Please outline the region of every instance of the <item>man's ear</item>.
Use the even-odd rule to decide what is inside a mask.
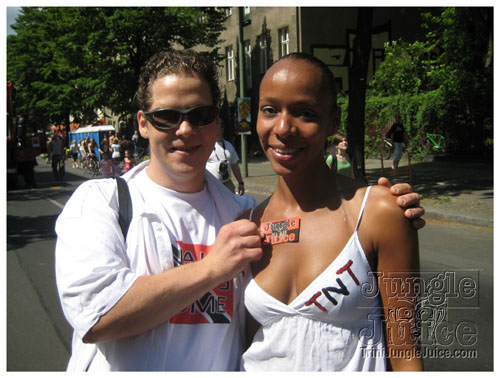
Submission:
[[[137,117],[139,132],[143,138],[148,139],[149,139],[149,129],[147,124],[147,120],[143,111],[139,110],[137,114]]]

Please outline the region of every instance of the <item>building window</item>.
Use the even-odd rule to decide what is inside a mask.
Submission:
[[[234,53],[233,48],[232,46],[228,46],[227,48],[226,46],[226,61],[227,77],[227,81],[233,81],[235,78],[235,74],[234,69],[235,71],[234,58]]]
[[[265,73],[268,67],[268,58],[267,43],[267,39],[266,35],[262,35],[258,37],[259,45],[259,58],[260,74]]]
[[[251,21],[250,7],[243,7],[243,25],[248,25],[252,22]]]
[[[244,42],[244,46],[245,68],[245,79],[247,88],[251,88],[252,86],[252,62],[251,57],[252,53],[252,49],[250,40],[248,40]]]
[[[280,58],[285,56],[289,54],[290,50],[289,45],[290,47],[289,38],[289,34],[288,27],[286,27],[279,30],[279,39],[280,43],[279,56]]]

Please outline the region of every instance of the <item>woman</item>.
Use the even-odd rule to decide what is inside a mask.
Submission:
[[[112,141],[111,148],[112,153],[111,157],[115,165],[120,159],[120,142],[118,138],[116,137],[114,137]]]
[[[110,149],[109,142],[106,136],[104,135],[102,140],[100,144],[102,148],[102,152],[110,154]]]
[[[242,357],[242,368],[246,370],[409,370],[422,370],[413,333],[405,331],[398,340],[400,327],[416,330],[411,280],[418,269],[418,241],[416,233],[405,218],[387,188],[379,186],[368,188],[349,178],[331,171],[324,161],[323,150],[327,137],[336,131],[340,117],[336,102],[334,79],[329,69],[315,58],[299,53],[282,58],[269,69],[261,82],[257,130],[262,147],[278,177],[277,188],[271,197],[256,208],[249,216],[265,233],[262,259],[252,263],[245,292],[245,304],[251,316],[248,325],[250,337],[256,328],[252,344]],[[408,280],[410,289],[407,296],[397,284],[398,280]],[[384,329],[382,320],[388,322]]]
[[[348,146],[347,138],[342,134],[338,133],[333,136],[332,143],[333,151],[330,151],[329,155],[327,158],[326,162],[330,169],[336,170],[340,174],[342,174],[348,177],[354,178],[353,168],[351,164],[351,160],[347,152]]]
[[[79,148],[77,145],[76,140],[73,140],[72,143],[70,150],[71,155],[73,159],[73,162],[72,167],[74,168],[78,168],[78,162]]]
[[[82,139],[79,144],[79,152],[80,168],[84,168],[86,163],[86,156],[87,154],[85,146],[85,141]]]
[[[137,164],[136,161],[131,154],[130,150],[125,150],[124,155],[124,173],[128,172],[130,170]]]

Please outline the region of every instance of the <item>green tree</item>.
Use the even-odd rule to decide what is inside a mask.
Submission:
[[[435,68],[430,72],[430,76],[434,83],[442,88],[447,104],[448,122],[450,134],[455,136],[456,148],[462,151],[473,150],[483,150],[485,143],[492,148],[493,128],[493,30],[493,7],[485,8],[476,7],[464,8],[443,8],[441,15],[437,16],[425,14],[425,26],[429,31],[427,35],[430,43],[441,51],[436,61]]]
[[[215,58],[224,15],[213,8],[191,7],[142,7],[138,8],[116,7],[58,7],[36,8],[23,7],[21,13],[13,27],[17,34],[9,36],[7,45],[8,77],[14,84],[17,90],[17,112],[28,112],[46,115],[53,122],[68,122],[70,114],[91,123],[96,119],[96,110],[107,108],[120,115],[125,115],[134,112],[133,99],[141,66],[156,52],[162,49],[199,47]]]
[[[393,42],[386,45],[385,58],[376,73],[370,87],[368,104],[375,105],[367,108],[368,118],[372,118],[379,128],[383,128],[385,120],[376,120],[376,103],[380,114],[401,114],[413,138],[411,145],[417,146],[425,132],[437,132],[445,134],[449,148],[462,152],[471,151],[484,151],[485,144],[492,151],[493,74],[492,59],[492,8],[444,8],[438,15],[423,13],[423,26],[427,31],[426,41],[410,43],[402,41]],[[385,103],[384,111],[380,110],[380,103]],[[384,100],[375,100],[375,96],[385,98]]]
[[[429,44],[417,41],[413,43],[409,43],[402,40],[388,42],[385,47],[384,60],[376,72],[373,79],[370,83],[371,92],[381,95],[417,94],[430,89],[427,77],[427,69],[429,65],[429,58],[432,48]]]

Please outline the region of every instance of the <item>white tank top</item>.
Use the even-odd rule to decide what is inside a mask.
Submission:
[[[285,371],[386,371],[386,359],[384,335],[382,325],[383,313],[379,296],[376,276],[371,269],[358,237],[358,228],[370,190],[368,186],[363,200],[355,231],[341,252],[327,268],[317,277],[288,305],[276,299],[260,288],[250,273],[244,296],[245,306],[250,313],[262,326],[257,332],[249,349],[243,354],[241,368],[248,371],[266,370]]]

